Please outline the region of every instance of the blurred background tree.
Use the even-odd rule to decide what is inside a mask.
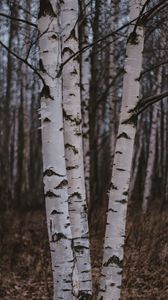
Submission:
[[[38,0],[2,0],[0,4],[0,144],[0,211],[32,211],[44,209],[40,123],[40,102],[38,73],[39,69],[39,57],[37,21],[39,6]],[[112,169],[112,165],[120,113],[122,94],[125,55],[127,42],[130,4],[130,0],[89,0],[83,1],[79,0],[80,8],[78,23],[80,42],[80,50],[86,46],[91,45],[86,52],[81,51],[79,56],[81,69],[81,83],[84,153],[89,211],[90,228],[93,235],[100,229],[103,238],[105,223]],[[165,264],[167,236],[163,236],[164,246],[156,237],[151,236],[154,230],[159,236],[167,225],[167,218],[162,215],[167,212],[168,206],[168,103],[167,99],[168,95],[167,83],[168,73],[167,47],[168,39],[167,27],[168,23],[167,10],[168,0],[150,0],[148,4],[146,16],[143,20],[145,24],[145,44],[143,56],[143,69],[139,79],[141,87],[140,97],[144,106],[137,109],[136,124],[137,129],[134,150],[131,180],[129,192],[129,207],[128,214],[136,217],[135,223],[129,217],[127,226],[128,240],[126,255],[127,272],[124,278],[129,283],[129,260],[131,253],[127,255],[128,251],[134,248],[141,249],[143,236],[150,236],[154,250],[149,251],[151,244],[146,242],[143,258],[147,252],[151,253],[148,263],[161,263],[158,257],[158,244],[164,252],[162,257]],[[161,213],[161,217],[149,221],[145,219],[141,220],[141,214],[149,212],[152,217]],[[140,271],[143,260],[137,258],[137,264],[135,268]],[[96,245],[99,252],[101,247],[99,238]],[[138,276],[138,271],[133,274]],[[4,218],[2,222],[4,227]]]

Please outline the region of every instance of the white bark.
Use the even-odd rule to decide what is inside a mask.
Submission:
[[[65,140],[66,160],[68,184],[69,200],[69,209],[73,240],[74,250],[76,258],[76,266],[78,271],[79,287],[79,297],[84,297],[88,299],[92,293],[91,276],[90,254],[89,249],[89,242],[86,201],[84,175],[83,155],[82,138],[81,101],[80,96],[80,73],[78,60],[75,58],[63,67],[63,97],[64,119]],[[63,63],[67,59],[74,53],[78,51],[78,29],[76,25],[78,17],[78,0],[64,0],[61,6],[62,43],[63,43],[62,51],[63,59]]]
[[[133,36],[132,31],[135,27],[131,25],[129,33],[130,33],[128,41],[125,65],[125,71],[123,87],[123,94],[119,128],[116,145],[112,176],[112,180],[109,198],[109,204],[108,208],[103,261],[102,272],[100,286],[99,299],[108,300],[117,300],[120,298],[122,274],[123,250],[125,234],[126,216],[127,209],[128,191],[130,179],[132,161],[134,141],[136,129],[134,124],[130,121],[125,121],[130,118],[130,110],[135,108],[139,95],[139,89],[140,85],[137,79],[140,75],[142,63],[142,56],[144,36],[143,29],[142,27],[138,26]],[[144,1],[136,0],[132,0],[131,3],[130,19],[138,18],[141,8],[141,4],[143,5]]]
[[[64,148],[63,125],[62,102],[62,82],[61,77],[57,78],[57,73],[60,67],[61,61],[61,41],[60,43],[58,16],[59,14],[57,0],[41,0],[38,25],[40,33],[40,60],[41,74],[44,80],[45,84],[42,89],[41,94],[41,113],[42,135],[43,164],[44,176],[44,185],[46,204],[47,224],[50,244],[54,282],[54,294],[53,299],[56,300],[60,299],[69,300],[73,299],[73,292],[75,292],[75,286],[71,287],[75,272],[72,245],[70,222],[68,208],[68,195],[66,169]]]

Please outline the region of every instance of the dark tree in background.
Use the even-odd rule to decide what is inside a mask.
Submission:
[[[46,294],[50,297],[51,269],[49,274],[45,271],[50,263],[49,251],[46,245],[47,235],[41,231],[45,221],[41,216],[44,212],[42,153],[41,154],[40,95],[39,82],[42,78],[41,74],[45,71],[42,62],[39,58],[39,33],[37,27],[40,1],[32,0],[1,0],[0,5],[0,212],[2,216],[0,226],[0,233],[4,231],[4,220],[8,220],[8,213],[22,219],[17,227],[14,223],[11,233],[14,241],[11,247],[2,239],[1,248],[10,248],[7,252],[10,258],[7,265],[5,253],[3,257],[3,264],[8,266],[4,268],[4,274],[13,272],[15,264],[20,264],[21,251],[27,254],[23,266],[28,256],[23,232],[18,232],[25,222],[25,231],[29,236],[29,244],[38,244],[36,253],[42,265],[38,274],[41,280],[45,281]],[[132,111],[130,122],[134,123],[136,130],[129,196],[127,223],[127,236],[125,246],[125,251],[122,299],[152,299],[167,299],[166,281],[167,263],[167,241],[168,179],[168,58],[168,31],[167,0],[147,0],[139,18],[135,20],[132,40],[136,45],[136,28],[139,23],[143,25],[145,34],[142,71],[140,77],[136,79],[140,84],[140,99]],[[89,223],[91,235],[91,251],[92,257],[94,294],[97,295],[102,252],[102,247],[106,223],[106,215],[110,189],[114,188],[111,183],[111,177],[113,166],[123,91],[124,66],[128,41],[130,0],[79,0],[79,17],[75,24],[79,31],[79,52],[75,55],[65,47],[63,56],[67,50],[70,58],[66,64],[71,64],[74,57],[80,64],[80,81],[79,86],[81,95],[85,181],[88,207]],[[142,285],[147,290],[146,281],[152,279],[150,294],[141,292]],[[156,271],[157,283],[149,274]],[[7,300],[1,290],[1,277],[0,280],[0,296]],[[72,145],[67,144],[67,153],[70,147],[76,156]],[[59,76],[63,74],[66,69],[62,66]],[[32,259],[32,270],[37,263]],[[9,235],[10,227],[7,223],[6,228]],[[18,262],[15,258],[17,251],[19,255]],[[70,33],[75,40],[74,30]],[[42,295],[34,298],[42,300]],[[64,109],[64,118],[68,117]],[[33,228],[27,224],[33,222]],[[161,291],[164,298],[159,298]],[[41,226],[34,225],[37,221]],[[35,235],[36,229],[39,236]]]
[[[81,12],[79,25],[85,36],[85,41],[81,43],[81,48],[93,43],[88,52],[90,64],[88,75],[91,74],[90,83],[90,98],[88,107],[89,113],[89,133],[87,137],[90,141],[90,204],[91,212],[102,206],[106,206],[107,199],[106,195],[109,188],[113,155],[115,140],[117,132],[122,92],[123,70],[128,25],[121,30],[116,30],[128,22],[128,10],[129,6],[126,1],[105,1],[97,0],[86,3],[86,9],[81,6]],[[1,45],[0,49],[1,65],[1,93],[0,97],[1,117],[1,155],[0,164],[1,180],[0,184],[1,194],[1,208],[35,208],[42,204],[42,176],[40,138],[40,125],[38,112],[39,106],[39,95],[38,76],[23,62],[9,52]],[[166,33],[167,23],[166,13],[167,1],[159,6],[157,1],[150,1],[146,20],[145,33],[144,67],[141,77],[141,98],[155,95],[166,91],[167,56],[167,37]],[[2,15],[0,15],[1,31],[1,42],[6,45],[8,49],[31,65],[38,73],[38,33],[36,25],[38,10],[38,3],[33,1],[4,1],[1,4]],[[139,110],[137,120],[137,132],[134,163],[131,188],[131,199],[139,205],[143,198],[143,189],[141,188],[144,184],[147,165],[153,109],[153,105],[148,108],[146,104],[144,113]],[[152,188],[152,202],[159,202],[160,210],[167,202],[167,157],[166,152],[167,104],[166,97],[157,104],[158,108],[157,137],[155,156],[156,155],[153,179],[157,184],[158,189]],[[157,86],[158,72],[162,72],[159,90]],[[159,8],[152,11],[155,6]],[[114,35],[109,34],[116,31]]]
[[[1,45],[0,47],[1,65],[1,93],[0,97],[1,105],[1,124],[0,173],[1,180],[0,184],[1,208],[10,209],[36,208],[41,206],[43,202],[42,195],[42,172],[40,128],[40,123],[38,119],[39,99],[39,87],[38,78],[29,67],[9,52]],[[1,40],[10,50],[36,68],[38,67],[38,33],[36,28],[27,23],[20,22],[15,19],[22,19],[32,23],[36,22],[38,10],[38,3],[34,1],[2,1],[1,6],[1,11],[6,15],[11,17],[11,19],[4,16],[0,16],[1,30]]]

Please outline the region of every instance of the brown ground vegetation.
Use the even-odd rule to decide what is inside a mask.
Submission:
[[[50,262],[50,257],[48,245],[46,225],[44,212],[36,211],[37,212],[19,213],[13,212],[0,214],[0,255],[1,259],[0,270],[0,300],[48,300],[52,299],[52,278]],[[125,253],[122,300],[157,300],[159,299],[168,300],[168,214],[155,215],[157,214],[144,217],[137,215],[129,219],[127,226],[127,233]],[[100,272],[102,249],[103,227],[100,217],[99,221],[92,230],[91,235],[91,241],[92,247],[91,251],[93,268],[94,290],[96,294],[98,284],[98,280]]]

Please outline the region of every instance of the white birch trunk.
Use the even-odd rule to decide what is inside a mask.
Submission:
[[[74,251],[76,258],[76,265],[78,273],[79,285],[79,293],[78,297],[82,299],[89,299],[92,293],[91,276],[91,270],[89,246],[89,240],[87,216],[87,211],[85,190],[84,173],[83,156],[82,133],[81,107],[80,90],[80,72],[78,59],[75,58],[63,67],[63,97],[64,119],[65,141],[66,160],[68,184],[69,200],[69,205],[70,219],[73,239]],[[78,29],[76,25],[78,17],[78,0],[64,0],[61,6],[62,44],[63,42],[62,50],[63,62],[67,59],[74,53],[78,51]]]
[[[134,123],[126,121],[130,118],[130,110],[134,108],[138,101],[140,84],[137,79],[140,75],[142,63],[142,55],[144,38],[143,27],[138,26],[136,30],[136,34],[131,34],[135,26],[131,25],[129,33],[130,33],[128,41],[125,65],[125,71],[123,87],[123,94],[119,128],[116,145],[113,167],[111,188],[110,190],[105,239],[103,263],[100,286],[99,299],[108,300],[117,300],[120,298],[122,275],[123,250],[125,235],[126,216],[127,210],[128,191],[130,179],[132,162],[134,141],[136,129]],[[141,4],[143,5],[145,1],[136,0],[132,0],[131,3],[130,19],[138,18],[141,8]]]
[[[41,115],[42,137],[43,163],[44,177],[43,176],[46,204],[47,223],[50,245],[52,262],[52,266],[54,282],[54,294],[53,299],[56,300],[60,299],[69,300],[73,299],[72,280],[73,282],[74,268],[70,222],[68,208],[68,194],[64,146],[63,127],[62,100],[62,82],[61,77],[57,78],[57,73],[60,67],[61,61],[61,45],[59,33],[59,22],[58,18],[59,14],[57,0],[41,0],[38,25],[40,33],[40,62],[41,74],[45,83],[41,92]]]

